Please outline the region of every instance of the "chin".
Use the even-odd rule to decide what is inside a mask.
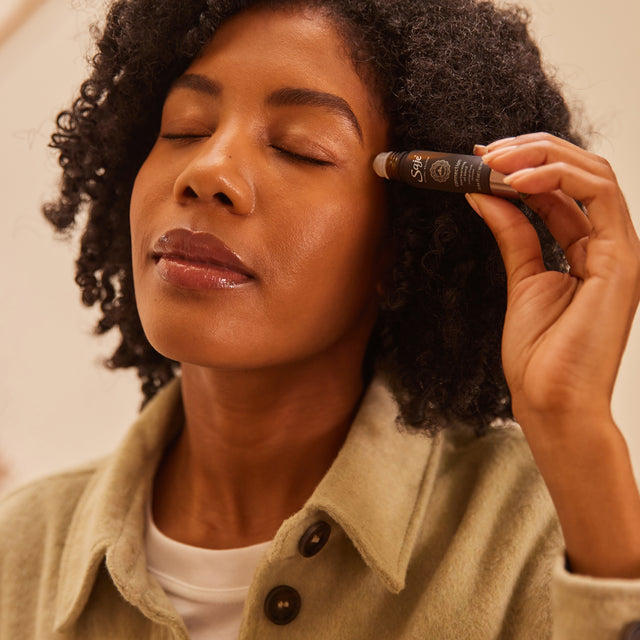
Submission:
[[[231,371],[256,369],[277,364],[278,358],[275,353],[266,353],[264,341],[256,340],[256,336],[247,336],[245,332],[233,331],[229,333],[208,331],[204,333],[197,330],[191,331],[186,327],[172,328],[164,326],[151,328],[144,327],[147,338],[155,350],[164,356],[179,363],[215,369],[227,369]]]

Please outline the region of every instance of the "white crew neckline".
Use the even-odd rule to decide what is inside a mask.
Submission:
[[[198,547],[176,541],[162,533],[154,522],[150,505],[146,508],[147,516],[147,524],[145,538],[148,570],[157,577],[163,588],[181,597],[201,602],[220,602],[246,598],[257,565],[269,546],[270,541],[240,548],[218,550]]]

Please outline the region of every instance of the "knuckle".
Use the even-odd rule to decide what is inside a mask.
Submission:
[[[617,183],[609,177],[605,177],[597,179],[597,185],[598,189],[602,194],[604,196],[611,199],[617,198],[619,193],[619,189]]]
[[[586,159],[592,162],[601,166],[601,167],[610,171],[613,173],[611,166],[608,160],[604,157],[594,152],[587,150],[583,150]]]
[[[534,137],[531,142],[536,148],[544,152],[547,157],[554,148],[556,143],[552,137],[545,133],[546,134],[534,134]]]
[[[554,136],[549,133],[544,131],[540,131],[533,134],[532,135],[534,138],[540,141],[548,142],[552,142],[556,139]]]
[[[540,145],[549,142],[553,141],[553,136],[545,132],[532,132],[534,133],[529,133],[518,136],[518,142],[525,143],[531,145]]]
[[[568,175],[573,172],[573,166],[569,163],[565,161],[560,160],[553,163],[553,170],[558,174],[562,176]]]

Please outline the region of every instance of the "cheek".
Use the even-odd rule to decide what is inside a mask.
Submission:
[[[129,214],[131,241],[132,268],[136,303],[142,323],[146,334],[157,313],[158,301],[155,291],[154,276],[153,272],[154,266],[149,254],[150,249],[158,232],[158,226],[161,222],[161,216],[163,195],[167,187],[162,187],[162,181],[159,176],[151,155],[141,167],[136,177],[132,191]]]
[[[147,259],[147,255],[156,227],[160,222],[161,212],[167,206],[163,204],[171,194],[173,182],[157,169],[158,162],[154,160],[153,149],[150,155],[141,167],[136,177],[132,191],[129,213],[129,218],[132,246],[132,255],[134,275],[134,280]]]
[[[129,219],[132,247],[132,255],[134,275],[139,262],[141,247],[140,236],[142,232],[141,223],[143,216],[142,212],[144,199],[143,194],[143,190],[140,185],[140,173],[139,173],[134,184],[132,192],[129,213]]]
[[[328,199],[323,198],[317,218],[320,222],[307,231],[306,242],[302,244],[316,254],[315,258],[321,261],[328,271],[360,283],[368,279],[376,262],[385,226],[386,214],[382,203],[382,197],[374,190],[367,188],[367,183],[361,183],[361,188],[355,188],[350,184],[341,190],[334,191]]]
[[[386,197],[382,181],[364,168],[360,172],[353,171],[345,178],[332,181],[331,176],[301,186],[295,192],[288,189],[272,194],[271,203],[278,202],[280,211],[287,210],[287,216],[277,215],[265,221],[266,227],[271,227],[283,256],[287,256],[292,270],[303,267],[308,262],[322,261],[325,269],[348,268],[348,265],[361,265],[363,260],[371,260],[374,253],[378,250],[386,225]]]
[[[142,231],[142,224],[145,218],[145,213],[152,204],[150,201],[150,195],[156,191],[154,187],[155,177],[149,157],[143,164],[139,170],[134,182],[131,197],[129,213],[130,226],[132,238],[138,236]]]
[[[355,189],[349,184],[348,188],[334,189],[329,199],[325,192],[317,199],[309,199],[288,217],[288,225],[277,230],[273,254],[283,256],[278,265],[282,268],[280,275],[285,274],[276,290],[284,309],[285,300],[296,300],[298,319],[305,315],[310,322],[328,323],[328,317],[344,316],[345,320],[360,313],[375,295],[379,272],[381,242],[385,225],[384,199],[370,189]]]

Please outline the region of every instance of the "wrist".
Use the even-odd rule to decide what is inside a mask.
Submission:
[[[581,404],[575,407],[566,407],[556,410],[536,410],[529,408],[523,409],[514,402],[514,417],[522,429],[531,447],[539,446],[544,448],[561,447],[567,443],[574,444],[579,440],[586,446],[600,446],[600,439],[616,441],[624,439],[613,418],[608,404],[598,407],[593,404]]]
[[[629,451],[623,435],[614,421],[609,412],[597,416],[574,414],[563,416],[528,416],[519,423],[538,466],[548,484],[556,477],[564,478],[567,473],[575,474],[589,473],[593,476],[594,469],[605,474],[610,470],[630,463]]]

